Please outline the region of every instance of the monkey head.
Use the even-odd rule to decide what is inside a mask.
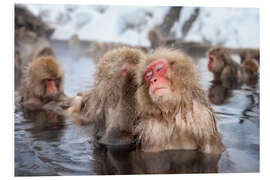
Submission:
[[[108,52],[102,57],[97,65],[96,80],[99,82],[106,82],[110,88],[111,87],[122,88],[123,85],[126,80],[130,80],[132,77],[134,80],[136,66],[138,63],[142,55],[142,53],[140,50],[128,48],[129,47],[124,47],[120,48],[117,48],[113,50]],[[111,86],[108,84],[112,83],[113,85]]]
[[[259,65],[256,59],[251,59],[249,60],[245,60],[243,64],[245,69],[250,75],[254,75],[258,73],[257,72],[259,67]]]
[[[259,63],[258,62],[256,59],[248,59],[250,60],[246,60],[243,62],[243,66],[247,75],[247,85],[252,85],[252,86],[257,84],[258,76]]]
[[[210,49],[208,53],[209,62],[208,63],[208,70],[211,72],[221,72],[225,65],[227,60],[230,59],[230,56],[226,49],[222,47],[215,47],[211,49]]]
[[[57,98],[60,93],[60,92],[64,92],[63,81],[64,81],[63,76],[64,73],[62,68],[60,64],[52,57],[47,56],[43,56],[38,58],[29,64],[26,75],[27,79],[26,84],[28,88],[32,93],[33,96],[41,98],[53,99]]]
[[[197,85],[198,81],[198,76],[196,72],[196,69],[192,62],[191,58],[185,54],[180,52],[176,50],[167,49],[163,48],[159,48],[140,62],[139,67],[137,73],[137,79],[139,87],[137,94],[138,104],[142,103],[143,105],[137,107],[143,107],[148,110],[157,105],[161,105],[174,103],[178,103],[182,100],[189,96],[185,96],[191,89]],[[149,106],[149,108],[145,108],[145,106]]]
[[[41,49],[37,55],[37,57],[42,56],[51,56],[55,57],[55,52],[53,51],[54,50],[49,47],[44,47],[46,48]]]

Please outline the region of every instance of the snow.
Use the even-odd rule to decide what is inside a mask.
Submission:
[[[83,40],[93,40],[111,42],[118,42],[127,43],[133,45],[143,45],[148,46],[149,42],[147,38],[148,31],[161,23],[169,8],[164,6],[158,6],[154,7],[148,6],[111,6],[55,5],[28,5],[25,6],[36,15],[41,16],[43,20],[56,29],[52,37],[54,39],[60,39],[64,40],[68,39],[74,34],[78,34],[79,38]],[[200,13],[198,18],[185,38],[188,41],[210,42],[213,44],[222,44],[231,47],[244,47],[259,48],[260,43],[259,38],[260,25],[259,14],[260,12],[258,8],[212,8],[204,7],[200,9]],[[189,18],[195,7],[184,7],[181,12],[180,20],[173,25],[172,32],[176,37],[181,38],[182,34],[181,30],[184,22]]]
[[[200,8],[200,14],[197,21],[193,26],[191,30],[185,39],[193,41],[201,41],[206,40],[211,42],[214,44],[223,44],[227,46],[234,47],[259,47],[259,9],[253,8]],[[191,7],[187,7],[183,9],[181,14],[181,18],[178,26],[174,27],[174,30],[181,27],[185,21],[192,13],[195,8]],[[181,31],[174,31],[177,33],[177,37],[181,37]]]

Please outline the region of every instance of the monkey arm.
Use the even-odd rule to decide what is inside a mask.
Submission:
[[[71,98],[70,98],[66,101],[67,107],[63,112],[64,115],[70,117],[74,123],[76,123],[80,125],[83,125],[88,123],[87,117],[85,116],[84,115],[82,111],[81,112],[83,101],[82,96],[75,96]]]
[[[22,102],[22,106],[27,109],[30,110],[36,110],[41,109],[41,108],[43,104],[38,98],[30,98],[27,100]]]
[[[60,102],[50,101],[51,102],[47,103],[40,108],[46,111],[52,112],[60,115],[64,115],[64,109],[60,106],[62,105],[58,103]]]

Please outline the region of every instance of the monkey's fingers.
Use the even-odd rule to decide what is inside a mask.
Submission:
[[[59,106],[56,102],[52,101],[53,102],[50,102],[42,106],[42,109],[46,111],[55,113],[59,115],[63,115],[64,111],[64,109]]]

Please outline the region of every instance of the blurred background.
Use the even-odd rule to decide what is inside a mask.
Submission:
[[[41,18],[56,31],[52,34],[52,39],[65,40],[70,39],[73,35],[77,34],[80,39],[85,40],[92,40],[110,42],[120,42],[132,45],[140,45],[149,46],[148,33],[150,29],[156,29],[161,30],[163,35],[166,37],[183,39],[187,41],[194,41],[207,43],[215,45],[220,44],[230,47],[248,47],[259,48],[259,8],[219,8],[197,7],[150,7],[104,6],[61,5],[25,5],[35,15]]]

